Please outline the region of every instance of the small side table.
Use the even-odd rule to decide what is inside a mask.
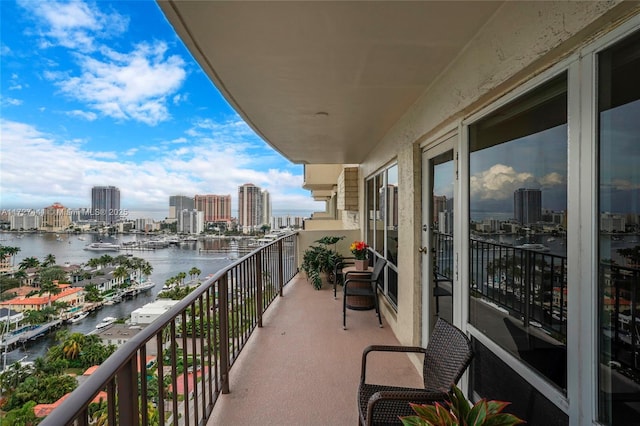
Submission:
[[[347,308],[353,310],[369,310],[375,308],[375,302],[372,297],[364,296],[347,296],[346,305]],[[349,266],[342,269],[344,280],[357,278],[358,275],[362,274],[365,278],[369,278],[371,276],[373,269],[370,265],[366,271],[356,270],[355,266]],[[357,287],[370,287],[372,283],[366,282],[360,282],[354,281],[348,285],[350,286]],[[346,276],[347,272],[350,275]]]

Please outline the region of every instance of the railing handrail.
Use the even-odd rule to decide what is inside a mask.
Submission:
[[[297,231],[282,236],[269,243],[259,247],[236,261],[218,271],[194,290],[134,336],[119,348],[85,381],[80,385],[54,410],[40,424],[44,426],[59,426],[68,423],[79,415],[96,395],[106,387],[108,383],[118,372],[127,367],[138,350],[156,336],[186,309],[192,305],[220,280],[248,259],[292,236],[297,236]]]

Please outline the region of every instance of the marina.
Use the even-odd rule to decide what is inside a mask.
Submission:
[[[32,361],[44,355],[49,347],[55,344],[55,332],[64,328],[70,332],[88,334],[96,331],[96,326],[106,316],[122,319],[128,318],[131,312],[148,303],[155,301],[166,280],[180,272],[188,272],[192,267],[196,267],[202,271],[200,278],[204,278],[232,262],[232,258],[237,258],[239,252],[250,251],[246,247],[247,240],[234,241],[230,238],[216,238],[192,241],[188,244],[171,244],[161,249],[138,250],[133,255],[144,259],[151,263],[153,270],[149,277],[120,293],[120,301],[111,304],[101,303],[87,305],[87,311],[83,318],[71,321],[79,312],[49,324],[45,332],[45,327],[21,335],[7,337],[7,345],[0,345],[0,349],[6,357],[7,365],[20,360]],[[130,247],[150,238],[145,235],[128,234],[115,237],[105,235],[85,233],[79,235],[59,233],[66,242],[60,243],[54,233],[22,233],[0,232],[3,245],[19,247],[20,251],[15,257],[15,265],[19,265],[22,260],[28,257],[35,257],[41,260],[51,253],[59,266],[84,265],[89,259],[100,257],[106,254],[113,256],[126,253],[127,249],[119,251],[93,251],[84,249],[88,244],[101,242]],[[12,323],[11,327],[14,332],[16,328]],[[6,340],[0,337],[0,342]]]

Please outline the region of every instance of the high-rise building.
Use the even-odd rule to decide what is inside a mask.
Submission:
[[[259,225],[269,225],[271,222],[272,211],[271,204],[270,193],[266,190],[262,190],[262,223]]]
[[[195,209],[204,213],[204,222],[221,222],[230,223],[231,219],[231,195],[195,195]]]
[[[261,189],[250,182],[239,187],[238,202],[238,225],[243,233],[248,233],[253,231],[263,224],[262,221],[262,203],[263,201]]]
[[[70,226],[71,222],[70,214],[68,209],[59,203],[54,203],[54,204],[44,209],[42,221],[42,228],[45,230],[55,232],[64,230]]]
[[[96,186],[92,188],[92,199],[91,210],[92,218],[99,222],[102,222],[108,225],[112,224],[118,221],[121,215],[120,202],[120,191],[117,187],[111,186]]]
[[[181,233],[190,234],[201,234],[204,230],[204,213],[196,210],[184,210],[178,213],[177,222],[177,232]]]
[[[523,225],[532,224],[541,221],[542,217],[542,204],[541,189],[520,188],[514,192],[514,217],[516,221]]]
[[[169,212],[168,219],[177,219],[178,213],[184,210],[193,210],[195,207],[194,198],[186,196],[179,195],[169,196]]]

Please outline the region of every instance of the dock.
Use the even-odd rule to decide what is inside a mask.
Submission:
[[[0,342],[0,347],[3,351],[6,348],[11,348],[19,344],[25,343],[29,341],[35,340],[45,335],[53,329],[60,327],[63,321],[59,319],[42,325],[37,326],[15,334],[8,333]]]

